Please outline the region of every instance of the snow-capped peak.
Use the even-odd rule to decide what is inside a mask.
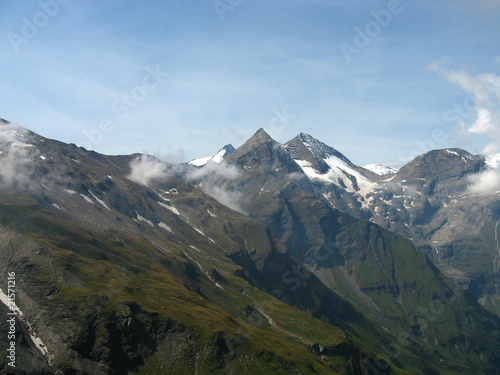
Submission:
[[[381,176],[393,174],[397,173],[398,170],[396,168],[390,167],[380,164],[369,164],[362,167],[376,174]]]
[[[299,139],[310,152],[318,159],[327,159],[333,157],[339,159],[353,169],[358,169],[347,157],[345,157],[342,153],[313,137],[305,133],[300,133],[295,139]]]
[[[229,145],[226,145],[222,148],[213,156],[206,157],[192,160],[187,163],[189,164],[197,167],[201,167],[205,165],[209,162],[213,162],[218,164],[220,163],[226,158],[235,150],[234,148],[231,144],[227,144]]]

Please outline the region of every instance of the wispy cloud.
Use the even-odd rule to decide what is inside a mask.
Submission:
[[[14,186],[28,188],[31,186],[32,159],[37,153],[36,149],[30,141],[31,136],[27,131],[13,124],[6,124],[0,121],[0,187],[10,187]]]
[[[471,96],[474,104],[472,109],[475,113],[475,119],[472,123],[468,123],[464,117],[461,126],[464,131],[471,134],[481,134],[489,136],[489,142],[483,148],[482,153],[486,155],[500,151],[500,76],[493,73],[483,73],[475,75],[471,75],[463,71],[449,71],[444,68],[438,63],[434,63],[429,67],[442,75],[450,82],[460,87],[463,91]]]
[[[500,171],[497,169],[487,169],[481,173],[469,176],[468,180],[470,184],[468,189],[471,193],[482,194],[493,194],[500,191]]]
[[[147,155],[142,155],[134,159],[130,164],[131,171],[129,175],[127,176],[130,180],[143,185],[147,186],[154,180],[165,179],[168,175],[167,165],[159,160],[151,156]]]
[[[226,206],[241,213],[245,213],[244,207],[246,201],[243,192],[238,190],[235,184],[231,182],[242,174],[235,166],[223,162],[218,164],[211,161],[201,168],[193,168],[189,167],[185,174],[187,181],[194,184],[204,192]]]
[[[460,124],[463,132],[467,134],[475,134],[487,136],[487,142],[483,146],[481,153],[486,156],[500,152],[500,76],[493,73],[483,73],[471,75],[463,71],[449,71],[444,68],[438,63],[434,63],[429,67],[442,75],[450,82],[458,86],[466,93],[471,95],[473,106],[469,109],[474,112],[473,115],[474,120],[470,122],[465,121],[468,116],[464,116]],[[474,193],[490,194],[500,190],[500,169],[495,169],[487,168],[486,170],[469,178],[470,185],[469,190]]]

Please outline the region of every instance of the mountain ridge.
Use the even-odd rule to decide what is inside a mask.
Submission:
[[[379,243],[376,238],[390,236],[374,226],[368,241],[360,234],[366,232],[367,226],[356,219],[346,217],[331,209],[331,200],[323,194],[318,194],[318,189],[331,189],[345,193],[347,189],[340,184],[335,184],[333,180],[326,181],[316,174],[307,173],[304,163],[298,163],[292,156],[293,161],[303,169],[302,175],[312,176],[313,191],[301,189],[295,180],[288,179],[285,174],[274,173],[284,168],[281,159],[269,157],[265,149],[262,153],[262,144],[256,143],[253,149],[247,145],[236,151],[239,158],[228,158],[226,162],[242,170],[242,176],[223,181],[225,186],[236,186],[249,201],[245,209],[248,216],[266,225],[286,243],[294,257],[304,262],[325,284],[353,302],[366,313],[374,317],[394,314],[392,324],[400,319],[399,328],[414,332],[423,328],[404,326],[408,309],[413,309],[412,304],[418,303],[419,299],[415,299],[410,285],[420,285],[418,278],[423,275],[423,271],[417,272],[414,280],[396,281],[397,279],[386,274],[385,267],[393,267],[393,273],[411,275],[416,271],[408,269],[410,263],[421,264],[422,271],[430,267],[437,273],[426,276],[427,281],[421,285],[423,296],[433,283],[435,290],[430,296],[445,293],[442,297],[445,302],[449,298],[444,290],[453,290],[451,283],[444,287],[443,282],[444,278],[437,270],[428,257],[418,258],[413,250],[408,249],[400,253],[395,251],[391,253],[388,238]],[[365,199],[373,197],[374,192],[356,186],[359,178],[369,179],[368,175],[362,175],[346,163],[342,165],[331,163],[328,172],[337,167],[337,176],[345,176],[351,186],[350,196],[361,196]],[[365,273],[374,266],[382,272],[374,279],[381,278],[374,284],[366,279]],[[454,341],[461,335],[459,326],[454,326],[449,341]],[[267,166],[265,168],[245,168],[250,155],[255,164]],[[329,262],[318,262],[317,251],[325,255]],[[489,319],[487,313],[479,308],[484,316],[478,319],[484,322]],[[371,181],[374,185],[385,184],[384,179]],[[355,253],[363,252],[361,260],[355,261]],[[388,304],[394,303],[392,313],[386,309]],[[398,247],[402,246],[400,240],[393,239]],[[350,247],[352,243],[357,243],[360,247]],[[415,259],[409,262],[400,257]],[[469,298],[461,295],[460,300]],[[384,259],[382,268],[380,256]],[[447,304],[447,308],[456,309],[451,306]],[[358,202],[361,207],[364,201]],[[284,145],[280,150],[287,149]],[[400,298],[407,302],[401,303]],[[447,319],[441,315],[440,319]],[[346,228],[341,230],[334,228]],[[328,252],[332,245],[332,251]]]
[[[332,324],[324,322],[283,301],[288,299],[317,310],[334,302],[336,309],[327,309],[331,318],[350,306],[311,276],[302,287],[299,301],[279,276],[287,269],[301,268],[299,264],[287,255],[287,249],[266,227],[229,209],[159,167],[166,166],[156,159],[137,155],[123,156],[106,156],[44,138],[35,139],[24,139],[27,152],[22,154],[33,166],[25,171],[32,183],[28,188],[16,181],[3,187],[0,196],[0,236],[4,239],[11,238],[0,245],[2,273],[14,270],[19,277],[17,302],[22,309],[26,319],[47,346],[50,357],[45,373],[74,372],[84,374],[153,373],[160,371],[183,374],[245,371],[249,373],[286,373],[290,371],[313,372],[324,374],[359,373],[370,363],[383,361],[376,354]],[[153,179],[132,181],[130,168],[161,170]],[[385,365],[383,373],[405,373],[395,367]],[[336,319],[340,322],[359,316],[352,312]],[[2,158],[11,153],[10,139],[3,151]],[[22,355],[30,357],[29,350],[19,344]],[[19,371],[32,372],[28,361]],[[274,290],[282,291],[282,295],[270,296]],[[264,276],[278,272],[274,279]],[[7,368],[6,362],[0,362],[3,370]],[[320,294],[326,300],[319,304]],[[13,231],[14,237],[6,236]]]
[[[6,238],[9,231],[16,233],[16,241],[0,246],[2,257],[9,260],[1,266],[13,268],[24,278],[19,285],[21,307],[59,365],[92,373],[113,373],[125,366],[147,373],[159,370],[162,364],[175,373],[230,371],[245,368],[236,362],[237,354],[246,354],[256,366],[250,373],[281,373],[280,362],[285,368],[322,373],[362,373],[375,368],[382,373],[453,373],[493,373],[500,363],[495,349],[500,332],[500,323],[468,294],[458,289],[434,266],[424,248],[417,252],[411,241],[356,216],[344,201],[346,211],[336,209],[323,188],[338,194],[339,203],[348,197],[368,211],[370,196],[376,205],[379,196],[376,190],[365,190],[367,180],[375,186],[387,183],[344,161],[332,163],[327,152],[314,154],[330,168],[323,175],[339,177],[344,185],[309,176],[284,147],[262,129],[219,164],[201,167],[192,187],[174,175],[184,178],[194,166],[173,166],[143,155],[107,156],[28,133],[8,134],[0,144],[0,163],[14,160],[25,178],[16,178],[4,186],[0,200],[0,235]],[[221,193],[237,192],[246,216],[229,209],[195,187],[215,183]],[[450,172],[448,179],[459,188],[467,176]],[[51,321],[66,321],[75,335],[62,325],[57,333],[50,328]],[[232,171],[211,179],[206,178],[218,169]],[[168,341],[180,344],[177,360]],[[401,176],[396,179],[399,190],[409,186]],[[420,311],[427,306],[434,306],[430,318]],[[387,349],[390,342],[398,342],[398,353]],[[197,353],[195,364],[189,364],[189,352]],[[376,366],[381,355],[390,364]],[[132,340],[138,340],[141,348],[133,350]],[[272,343],[286,346],[290,355]],[[408,336],[402,341],[397,339],[400,332]],[[422,181],[423,192],[431,189]],[[381,197],[391,199],[384,190]],[[2,184],[9,176],[4,171]],[[40,275],[53,275],[44,280]],[[76,314],[68,313],[77,306]]]

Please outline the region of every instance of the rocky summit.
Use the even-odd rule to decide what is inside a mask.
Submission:
[[[176,166],[147,155],[107,156],[47,138],[5,121],[0,122],[0,245],[1,292],[0,367],[1,374],[447,374],[499,374],[500,362],[499,254],[497,234],[500,210],[498,192],[483,192],[472,189],[476,177],[491,170],[484,158],[459,149],[435,150],[420,156],[400,169],[358,167],[338,151],[303,133],[284,144],[275,141],[262,129],[236,150],[229,144],[212,156]],[[13,345],[14,360],[4,355]],[[6,319],[13,315],[14,332]]]

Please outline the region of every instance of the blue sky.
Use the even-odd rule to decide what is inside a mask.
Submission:
[[[177,162],[213,154],[227,142],[237,147],[262,126],[278,142],[285,142],[301,132],[308,133],[337,149],[359,165],[375,162],[399,166],[407,159],[432,148],[463,147],[472,152],[498,151],[498,94],[500,90],[500,2],[493,0],[398,1],[322,0],[193,0],[143,1],[42,0],[29,2],[2,2],[0,6],[0,116],[47,137],[78,144],[107,154],[150,153]],[[480,77],[493,95],[485,100],[476,90]],[[480,108],[490,113],[488,129],[477,122]]]

